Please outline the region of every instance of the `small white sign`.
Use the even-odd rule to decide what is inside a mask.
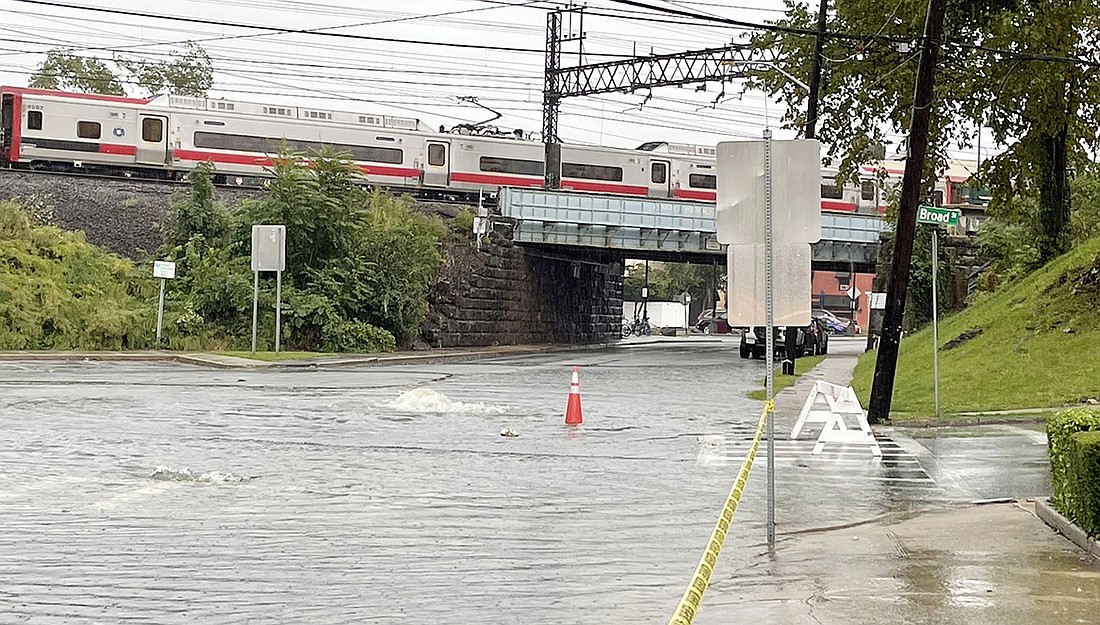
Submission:
[[[882,292],[871,292],[869,295],[871,309],[876,310],[884,310],[886,302],[886,293]]]
[[[852,300],[856,300],[863,294],[860,290],[853,285],[851,285],[846,291],[848,296]]]
[[[153,274],[155,278],[170,279],[174,279],[176,275],[176,263],[165,261],[154,261]]]

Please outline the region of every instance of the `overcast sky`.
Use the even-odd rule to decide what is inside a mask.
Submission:
[[[206,48],[216,69],[211,97],[417,117],[433,128],[486,119],[489,114],[457,98],[473,96],[504,115],[494,123],[505,129],[540,130],[547,10],[561,2],[517,0],[328,0],[322,4],[295,0],[177,0],[170,2],[127,0],[45,0],[57,7],[12,0],[0,0],[0,84],[24,85],[50,48],[65,47],[79,54],[109,58],[114,54],[159,61],[191,40]],[[780,139],[794,136],[778,128],[782,108],[756,92],[742,95],[740,83],[723,86],[712,82],[699,92],[695,86],[655,89],[647,102],[647,94],[611,94],[563,101],[560,134],[568,142],[630,147],[655,140],[713,145],[722,140],[760,137],[768,119]],[[613,17],[646,15],[646,11],[607,0],[587,0],[590,10],[584,21],[586,61],[594,62],[636,53],[664,53],[718,46],[742,38],[744,31],[735,28],[646,22]],[[762,23],[782,17],[783,0],[646,0],[650,4]],[[297,34],[275,34],[225,25],[190,23],[83,10],[75,7],[118,9],[179,17],[413,41],[480,45],[517,49],[507,51]]]

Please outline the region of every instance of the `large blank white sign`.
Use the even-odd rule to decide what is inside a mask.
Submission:
[[[809,243],[773,243],[773,318],[775,326],[805,326],[811,324],[811,247]],[[731,245],[728,249],[728,307],[729,325],[736,327],[766,326],[765,244],[750,245]]]
[[[772,182],[773,242],[816,243],[821,237],[821,174],[820,145],[817,140],[772,140]],[[765,140],[722,142],[717,145],[717,238],[724,244],[752,244],[765,242]]]

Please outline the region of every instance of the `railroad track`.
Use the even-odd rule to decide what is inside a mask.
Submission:
[[[185,178],[169,178],[144,175],[140,172],[130,171],[77,171],[47,170],[17,167],[0,168],[0,176],[9,173],[44,177],[69,178],[162,185],[182,188],[189,185]],[[482,206],[492,207],[496,205],[496,193],[486,194],[479,198],[477,193],[414,187],[376,187],[381,190],[399,195],[409,195],[418,201],[464,206]],[[216,174],[214,183],[217,188],[261,191],[270,178],[248,177],[240,177]],[[374,185],[361,185],[366,189],[375,189]]]

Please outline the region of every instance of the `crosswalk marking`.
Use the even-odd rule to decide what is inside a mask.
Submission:
[[[779,467],[797,474],[800,478],[827,481],[869,481],[879,483],[894,483],[901,487],[916,488],[939,488],[919,459],[889,437],[879,435],[877,439],[884,453],[880,459],[871,457],[864,446],[832,446],[819,455],[812,455],[814,439],[796,440],[784,438],[775,442],[775,457]],[[702,466],[728,466],[740,463],[747,452],[749,440],[739,435],[708,434],[699,436],[699,449],[695,462]],[[766,450],[762,449],[758,452],[758,458],[767,458]]]

